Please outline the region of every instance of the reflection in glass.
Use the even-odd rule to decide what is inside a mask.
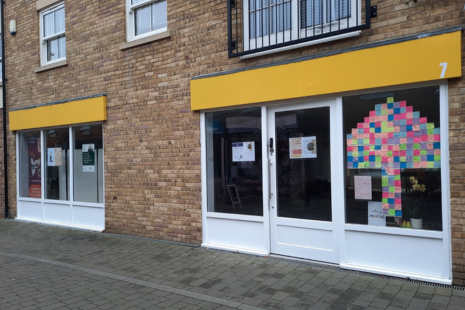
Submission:
[[[151,31],[151,9],[150,5],[143,7],[135,10],[135,15],[136,13],[135,20],[136,25],[135,29],[136,35],[138,35],[146,33]]]
[[[45,187],[45,199],[64,200],[69,200],[69,180],[70,176],[69,169],[69,128],[61,128],[59,129],[52,129],[44,131],[45,135],[46,154]]]
[[[346,223],[377,226],[410,227],[414,219],[421,218],[422,222],[421,229],[442,231],[441,151],[440,140],[440,117],[439,86],[421,88],[353,96],[343,98],[345,147],[345,175]],[[359,181],[361,177],[371,181],[370,196],[363,198],[358,195],[363,188],[357,185],[356,176]]]
[[[230,213],[263,216],[262,174],[261,125],[261,108],[256,108],[221,112],[206,113],[207,167],[207,203],[209,212]]]
[[[19,165],[19,197],[34,198],[41,198],[41,175],[42,171],[41,166],[41,154],[40,131],[35,131],[31,132],[25,132],[19,133],[19,159],[18,157]]]
[[[327,221],[332,221],[331,204],[330,128],[329,107],[276,113],[276,145],[275,150],[277,158],[276,168],[277,172],[278,211],[279,217]]]
[[[75,142],[73,150],[74,160],[73,168],[74,177],[73,181],[74,187],[74,201],[97,203],[103,203],[104,192],[103,181],[103,150],[102,125],[85,125],[73,128]]]

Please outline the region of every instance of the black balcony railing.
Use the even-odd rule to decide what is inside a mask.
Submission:
[[[376,7],[370,7],[370,0],[227,0],[228,10],[228,51],[229,57],[236,57],[283,47],[345,34],[368,28],[370,27],[371,17],[376,16]]]

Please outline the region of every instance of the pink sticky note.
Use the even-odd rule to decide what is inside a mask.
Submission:
[[[382,115],[382,121],[388,121],[388,115]]]
[[[356,128],[352,129],[352,134],[355,135],[353,134],[358,134],[358,129],[354,129]]]
[[[393,159],[394,161],[393,157],[388,157],[388,163],[393,163]]]
[[[395,198],[395,193],[388,193],[388,198]]]
[[[370,139],[375,139],[376,138],[375,135],[377,134],[373,133],[370,133],[369,136]]]
[[[382,195],[383,198],[389,198],[389,193],[385,192],[383,192]]]
[[[371,145],[375,145],[376,141],[375,139],[370,139],[370,143]]]
[[[419,131],[420,130],[420,126],[418,124],[416,125],[412,125],[412,130],[415,131]]]
[[[364,133],[368,133],[369,135],[370,132],[370,128],[368,127],[369,128],[365,127],[364,129]]]
[[[376,111],[370,111],[369,114],[370,118],[372,116],[376,116]]]
[[[357,126],[357,128],[361,129],[365,127],[363,127],[364,125],[364,123],[358,123]]]
[[[434,135],[434,137],[433,141],[436,142],[440,142],[440,135]]]
[[[428,135],[421,135],[421,141],[424,142],[428,142]]]
[[[364,146],[364,150],[366,151],[370,151],[370,146]]]
[[[388,145],[388,151],[392,151],[393,149],[393,145]]]
[[[368,128],[369,130],[370,126],[370,123],[368,122],[363,124],[363,128]]]
[[[400,114],[394,114],[394,120],[400,120],[401,119]]]
[[[413,150],[413,155],[416,156],[420,156],[420,150]]]
[[[381,148],[383,151],[387,151],[388,149],[388,148],[387,144],[383,144],[381,147]]]
[[[406,106],[406,112],[408,113],[409,112],[413,112],[413,106]]]
[[[389,209],[389,204],[387,203],[383,203],[382,206],[383,209]]]
[[[400,152],[400,156],[406,156],[406,150],[401,150]]]
[[[420,143],[421,142],[421,138],[419,137],[414,137],[414,143]]]
[[[401,173],[400,169],[393,169],[394,176],[395,175],[400,175]]]
[[[384,163],[388,163],[388,157],[382,157],[382,162]]]
[[[395,210],[402,210],[402,205],[400,204],[395,204]]]
[[[386,138],[383,138],[382,140],[382,144],[386,144],[386,146],[388,142]]]
[[[414,132],[412,131],[408,131],[407,133],[407,137],[414,137]]]
[[[392,110],[394,109],[388,109],[388,114],[391,115],[392,115],[394,111]]]
[[[400,127],[398,126],[394,126],[394,132],[400,132]]]
[[[369,162],[369,156],[364,156],[364,160],[365,162]]]
[[[395,193],[401,193],[401,187],[399,186],[395,186]]]
[[[401,200],[402,199],[395,199],[395,203],[396,205],[400,205],[402,203]]]
[[[395,182],[394,180],[394,185],[397,186],[401,186],[401,181],[400,180],[396,180]]]
[[[406,101],[401,101],[399,102],[400,106],[401,107],[406,107]]]
[[[401,121],[402,120],[407,118],[406,113],[401,113],[400,116]]]
[[[395,145],[393,145],[393,151],[399,151],[399,145],[397,144]]]
[[[347,146],[347,152],[352,152],[353,150],[353,146]],[[350,145],[352,143],[346,143]]]
[[[398,156],[396,157],[400,156],[400,152],[398,151],[393,151],[392,155],[394,156]]]
[[[407,112],[406,115],[407,120],[408,119],[412,119],[413,117],[413,112]]]
[[[375,122],[375,116],[370,116],[369,119],[370,124],[371,123]]]
[[[368,117],[364,117],[364,123],[369,123],[370,122],[370,118]]]
[[[434,142],[434,135],[428,135],[428,142]]]
[[[387,134],[387,138],[392,139],[394,136],[395,135],[391,132],[390,132],[388,133]]]
[[[407,142],[407,138],[400,138],[400,143],[402,144],[406,144]]]
[[[426,161],[422,161],[421,163],[421,167],[424,168],[428,168],[428,162]]]
[[[419,124],[426,124],[427,122],[427,118],[425,117],[421,117],[419,122],[421,123]]]
[[[415,162],[413,163],[414,167],[415,168],[421,168],[421,163],[419,162]]]
[[[386,103],[381,105],[381,109],[383,110],[387,109],[387,104]]]
[[[406,121],[406,125],[412,125],[413,123],[413,119],[412,118],[408,119],[407,117]]]
[[[441,155],[441,150],[439,149],[434,149],[434,155]]]

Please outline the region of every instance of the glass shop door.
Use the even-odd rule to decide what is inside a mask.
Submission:
[[[332,184],[335,174],[333,167],[336,156],[332,156],[331,149],[332,145],[335,141],[334,135],[336,99],[298,105],[270,108],[268,114],[269,135],[268,140],[268,151],[270,179],[270,217],[271,253],[280,255],[333,263],[339,263],[337,239],[335,229],[335,221],[334,192]]]

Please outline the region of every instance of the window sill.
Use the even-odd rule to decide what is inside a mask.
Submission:
[[[123,50],[131,48],[137,46],[163,39],[168,38],[171,36],[170,30],[167,30],[167,31],[139,39],[123,43],[120,46],[120,50]]]
[[[61,61],[47,65],[39,67],[36,67],[34,70],[35,73],[39,73],[45,71],[60,67],[68,65],[67,60],[62,60],[64,61]]]
[[[269,50],[261,52],[254,53],[246,55],[240,57],[241,60],[257,57],[265,55],[277,53],[281,52],[300,48],[318,44],[344,39],[352,37],[359,36],[361,32],[360,30],[353,32],[332,36],[325,38],[306,42],[298,44],[291,45],[284,47]]]

